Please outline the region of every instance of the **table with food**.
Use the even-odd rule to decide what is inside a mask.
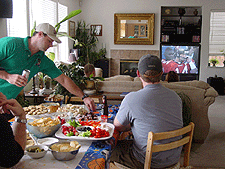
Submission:
[[[73,169],[78,168],[82,169],[89,168],[107,168],[108,162],[112,148],[115,144],[118,134],[114,129],[114,125],[109,122],[102,121],[101,116],[102,113],[101,104],[96,105],[97,107],[97,112],[92,112],[87,109],[85,105],[61,104],[57,101],[48,102],[50,101],[37,105],[31,105],[24,108],[28,120],[26,125],[27,127],[27,145],[25,150],[25,154],[18,164],[15,166],[18,168],[30,169],[41,168],[69,168]],[[108,120],[112,122],[113,117],[115,116],[115,106],[108,109],[109,111]]]

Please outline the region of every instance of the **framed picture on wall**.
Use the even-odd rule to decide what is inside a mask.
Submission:
[[[102,25],[90,25],[91,33],[92,34],[96,36],[102,36]]]
[[[75,36],[75,22],[73,21],[69,21],[69,36],[70,36],[74,38]]]

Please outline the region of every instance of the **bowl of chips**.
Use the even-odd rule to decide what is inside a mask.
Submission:
[[[37,138],[42,138],[52,136],[56,133],[61,126],[61,123],[59,119],[57,118],[53,119],[50,117],[41,117],[43,118],[35,119],[29,119],[26,125],[29,132],[34,134]]]
[[[46,154],[48,150],[48,147],[44,145],[34,145],[32,146],[26,147],[25,152],[27,155],[34,159],[38,159],[44,157]]]
[[[62,142],[57,142],[50,145],[49,148],[51,152],[55,159],[59,160],[60,161],[68,161],[74,159],[78,153],[81,146],[79,143],[80,142],[74,141],[60,141]]]

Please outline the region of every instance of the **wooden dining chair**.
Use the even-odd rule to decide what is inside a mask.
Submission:
[[[194,124],[192,121],[189,125],[180,129],[166,132],[157,133],[149,132],[148,136],[146,153],[145,160],[144,169],[150,169],[151,164],[152,154],[154,152],[166,151],[167,150],[173,149],[178,147],[183,146],[184,154],[183,163],[183,167],[187,167],[189,164],[189,160],[191,147],[193,135],[194,128]],[[178,136],[184,136],[180,139],[169,143],[164,144],[160,144],[154,145],[154,141],[159,140],[169,139]],[[119,169],[124,168],[124,166],[118,163],[112,162],[110,164],[110,169]]]
[[[84,101],[80,98],[75,96],[76,97],[69,97],[67,94],[65,97],[65,104],[67,104],[71,102],[82,102]],[[96,98],[92,97],[94,98],[90,97],[94,100],[94,103],[100,103],[100,99],[98,98]]]
[[[183,167],[187,167],[189,164],[189,160],[191,147],[193,134],[194,128],[194,123],[192,122],[187,126],[177,130],[159,133],[157,133],[149,132],[148,137],[146,153],[145,160],[144,168],[146,169],[150,169],[151,164],[152,154],[153,152],[157,152],[169,150],[182,146],[183,146],[184,154],[183,163]],[[160,144],[154,145],[154,141],[159,140],[163,140],[175,137],[177,137],[178,136],[184,136],[180,139],[169,143],[164,144]]]

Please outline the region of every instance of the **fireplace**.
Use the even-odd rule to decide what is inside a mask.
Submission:
[[[130,75],[131,77],[135,77],[138,75],[136,74],[138,67],[138,60],[131,60],[125,59],[121,59],[120,62],[120,75]]]
[[[137,65],[139,59],[144,55],[150,54],[155,55],[159,57],[159,50],[119,50],[111,49],[110,52],[110,57],[109,72],[109,76],[111,77],[116,75],[120,75],[122,71],[121,68],[121,63],[123,63],[123,61],[128,62],[126,61],[130,61],[132,62],[131,65],[133,66],[135,64]],[[137,70],[137,66],[136,66],[136,70]],[[137,62],[137,63],[135,63],[133,62]],[[131,69],[130,67],[129,69]],[[136,72],[135,73],[136,75]]]

